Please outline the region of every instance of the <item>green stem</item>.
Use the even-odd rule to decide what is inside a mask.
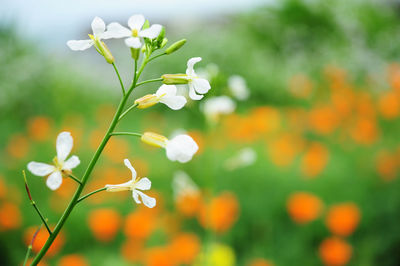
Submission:
[[[126,93],[125,90],[123,83],[118,70],[114,62],[112,64],[115,71],[118,77],[122,91],[122,95],[123,93],[124,97]]]
[[[34,208],[40,217],[47,230],[51,237],[52,233],[52,232],[46,220],[37,206],[35,202],[35,201],[32,200],[31,203]]]
[[[26,264],[28,260],[32,250],[32,245],[29,245],[28,248],[28,250],[27,250],[23,265],[24,266],[26,266]]]
[[[123,117],[127,115],[131,110],[135,108],[138,104],[134,104],[132,105],[125,111],[121,114],[118,120],[120,121]]]
[[[166,55],[165,51],[164,53],[157,55],[149,59],[148,62],[149,62],[159,57]]]
[[[87,194],[81,197],[77,200],[77,204],[78,203],[83,200],[92,195],[102,191],[106,190],[105,186],[104,188],[98,189]]]
[[[162,78],[155,78],[157,79],[153,79],[147,80],[139,83],[138,82],[136,87],[138,87],[144,84],[154,82],[161,81],[164,79]]]
[[[126,135],[131,136],[142,137],[142,134],[138,133],[130,132],[114,132],[110,134],[114,136],[121,135]]]
[[[69,177],[81,185],[82,185],[81,181],[76,177],[72,174],[69,174]]]

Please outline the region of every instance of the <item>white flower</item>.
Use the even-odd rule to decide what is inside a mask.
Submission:
[[[101,40],[103,39],[118,38],[115,36],[118,36],[118,32],[108,30],[108,31],[105,30],[106,28],[104,21],[100,18],[99,17],[95,17],[92,22],[91,25],[93,33],[93,35],[89,34],[90,39],[84,40],[68,40],[67,44],[71,50],[78,51],[82,51],[87,49],[95,45],[95,47],[98,51],[100,54],[104,54],[104,44],[102,44]]]
[[[194,70],[194,65],[198,62],[202,60],[199,56],[188,60],[187,65],[186,74],[165,74],[162,76],[164,84],[188,84],[189,88],[189,97],[194,100],[199,100],[203,98],[205,93],[207,93],[211,88],[209,81],[206,79],[199,77]]]
[[[163,136],[155,133],[150,132],[146,132],[142,135],[141,140],[146,143],[153,146],[165,148],[166,152],[167,158],[172,161],[177,161],[183,163],[185,163],[191,160],[193,156],[198,150],[198,146],[194,140],[188,135],[184,134],[178,135],[174,137],[170,140]]]
[[[248,99],[249,95],[250,95],[249,90],[246,84],[246,82],[244,78],[238,75],[234,75],[234,76],[229,77],[228,82],[228,86],[232,94],[236,99],[240,100],[244,100]]]
[[[152,106],[160,102],[166,105],[173,110],[178,110],[184,107],[187,101],[185,97],[177,95],[177,90],[176,86],[172,85],[164,85],[159,88],[155,94],[146,95],[136,100],[135,104],[139,105],[137,107],[141,109],[147,108]]]
[[[189,176],[186,172],[179,170],[180,171],[176,171],[173,175],[172,186],[174,194],[175,199],[189,195],[198,194],[199,192],[199,188]]]
[[[146,29],[142,30],[142,28],[145,22],[145,19],[143,15],[139,14],[140,15],[134,15],[129,18],[128,23],[129,29],[115,22],[109,24],[107,27],[108,30],[117,34],[113,35],[117,37],[114,38],[119,38],[130,37],[124,40],[127,46],[133,48],[138,49],[142,47],[142,43],[141,42],[140,37],[152,39],[156,38],[160,33],[162,29],[162,26],[158,24],[154,24],[150,27]]]
[[[55,190],[59,188],[62,182],[62,176],[65,175],[80,164],[80,161],[78,157],[74,155],[67,160],[66,160],[72,149],[73,145],[73,138],[69,132],[62,132],[57,136],[56,144],[57,156],[53,159],[54,165],[51,165],[32,161],[28,163],[27,167],[30,172],[35,175],[40,176],[45,176],[49,175],[46,182],[47,186],[52,190]]]
[[[244,148],[237,153],[237,154],[230,158],[225,162],[225,168],[232,171],[238,168],[245,167],[251,165],[256,161],[257,157],[257,155],[253,148],[247,147],[248,148]]]
[[[106,191],[112,192],[116,192],[128,190],[131,190],[133,198],[137,204],[140,204],[141,202],[139,198],[139,195],[144,205],[152,209],[156,204],[156,199],[146,195],[139,190],[149,190],[151,187],[151,181],[146,177],[141,178],[137,178],[137,174],[135,170],[128,159],[124,159],[124,163],[128,169],[129,168],[132,174],[132,180],[122,184],[112,185],[106,185]]]
[[[208,118],[214,121],[217,120],[219,115],[226,115],[231,113],[235,110],[236,106],[235,102],[228,97],[226,96],[217,96],[219,97],[214,97],[207,99],[204,103],[203,107],[203,111],[207,118]]]

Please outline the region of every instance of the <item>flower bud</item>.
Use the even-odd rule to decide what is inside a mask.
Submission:
[[[168,140],[166,137],[152,132],[146,132],[142,135],[141,139],[144,143],[157,147],[165,148]]]
[[[186,43],[186,39],[183,39],[174,43],[165,50],[166,55],[167,54],[170,54],[178,50]]]
[[[102,46],[101,44],[102,49],[102,53],[106,61],[110,64],[112,64],[115,60],[111,52],[108,48],[104,42],[101,42]]]
[[[142,30],[146,29],[150,27],[150,24],[148,20],[145,20],[145,22],[142,27]]]
[[[188,83],[188,79],[186,74],[163,74],[161,78],[163,79],[163,83],[169,85],[186,84]]]
[[[138,60],[140,53],[140,49],[133,48],[129,49],[131,50],[131,57],[136,61]]]
[[[134,101],[136,102],[133,103],[137,104],[137,108],[142,109],[144,109],[152,106],[158,103],[159,101],[159,97],[153,94],[148,94]]]
[[[160,48],[166,47],[164,46],[167,44],[168,40],[167,38],[163,38],[162,43],[161,42]]]
[[[156,43],[158,47],[161,47],[161,45],[164,39],[165,35],[165,29],[163,26],[156,40]]]

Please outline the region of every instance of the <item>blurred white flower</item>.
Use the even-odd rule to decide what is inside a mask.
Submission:
[[[246,84],[246,82],[244,78],[238,75],[234,75],[234,76],[229,77],[228,82],[228,86],[232,94],[236,99],[241,100],[247,100],[250,94],[249,90]]]
[[[30,172],[35,175],[40,176],[45,176],[49,175],[46,182],[47,186],[52,190],[58,189],[62,183],[62,176],[68,176],[72,169],[76,167],[81,163],[78,157],[74,155],[67,160],[66,160],[72,149],[73,145],[73,138],[69,132],[61,132],[58,136],[56,141],[56,145],[57,155],[53,160],[54,165],[50,165],[45,163],[35,162],[33,161],[28,163],[27,167]]]
[[[203,98],[205,93],[207,93],[211,88],[209,81],[206,79],[199,77],[194,70],[194,65],[198,62],[202,60],[199,56],[188,60],[187,65],[186,74],[165,74],[162,76],[164,84],[188,84],[189,88],[189,97],[194,100],[199,100]]]
[[[251,165],[256,161],[257,157],[257,155],[253,148],[248,147],[239,151],[237,154],[230,158],[226,160],[225,164],[225,168],[230,171],[234,170],[238,168],[245,167]]]
[[[219,96],[215,97],[209,98],[204,102],[203,108],[203,111],[207,118],[215,122],[221,114],[222,115],[226,115],[231,113],[235,111],[236,106],[235,102],[230,98],[227,96]]]
[[[146,132],[142,135],[141,140],[146,143],[153,146],[165,148],[166,152],[167,158],[172,161],[177,161],[181,163],[185,163],[191,160],[193,156],[198,150],[198,146],[194,140],[188,135],[184,134],[178,135],[169,140],[165,137],[161,135],[154,133],[150,132]]]
[[[150,94],[142,97],[136,100],[134,104],[138,104],[138,108],[142,109],[147,108],[156,104],[160,102],[166,105],[173,110],[178,110],[184,107],[187,101],[185,97],[177,95],[177,89],[175,85],[164,85],[159,88],[155,94]]]
[[[140,38],[146,38],[153,39],[157,37],[160,33],[162,29],[162,26],[158,24],[154,24],[150,27],[146,29],[142,30],[145,20],[144,16],[140,14],[131,16],[128,20],[129,29],[115,22],[111,23],[107,26],[107,30],[115,33],[115,38],[120,38],[129,37],[125,40],[125,44],[129,47],[137,49],[141,48],[142,44]]]
[[[114,32],[109,30],[105,31],[106,27],[104,22],[101,18],[97,17],[95,17],[92,22],[91,25],[93,33],[93,35],[89,34],[90,39],[84,40],[68,40],[67,44],[71,50],[78,51],[82,51],[87,49],[95,45],[95,47],[98,51],[99,53],[103,54],[104,52],[102,51],[104,48],[102,43],[101,40],[104,39],[116,38],[116,32]]]
[[[149,190],[151,187],[151,181],[146,177],[141,178],[137,178],[137,174],[135,170],[128,159],[125,159],[124,162],[125,166],[131,170],[132,176],[132,180],[125,183],[114,185],[105,185],[106,191],[113,192],[117,192],[122,191],[131,190],[133,198],[137,204],[140,204],[141,202],[139,198],[140,197],[144,205],[152,209],[156,204],[156,199],[148,196],[139,190]]]
[[[196,72],[199,77],[209,80],[216,77],[219,73],[219,69],[218,65],[217,65],[213,63],[208,63],[205,68],[198,68]]]
[[[191,195],[199,193],[199,188],[189,176],[186,172],[180,170],[178,171],[177,171],[173,174],[172,187],[175,199],[187,196],[187,195]]]

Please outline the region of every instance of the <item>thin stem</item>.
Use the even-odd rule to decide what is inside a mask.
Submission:
[[[98,189],[87,194],[79,198],[76,203],[78,203],[83,200],[92,195],[102,191],[106,190],[105,186],[104,188]]]
[[[40,217],[47,230],[51,237],[52,233],[52,232],[48,225],[46,220],[40,211],[35,202],[35,201],[32,200],[31,203],[34,208]]]
[[[125,116],[133,109],[139,104],[134,104],[132,105],[125,111],[121,114],[118,120],[119,121]]]
[[[28,260],[32,250],[32,245],[29,245],[28,248],[28,250],[27,250],[23,265],[24,266],[26,266],[26,264]]]
[[[118,77],[122,91],[122,95],[123,93],[124,97],[126,93],[125,90],[123,83],[118,70],[114,62],[112,64],[115,71]]]
[[[114,132],[110,134],[114,136],[121,135],[126,135],[131,136],[142,137],[142,134],[138,133],[130,132]]]
[[[82,185],[81,181],[76,177],[72,174],[69,174],[69,177],[81,185]]]
[[[161,81],[164,79],[162,78],[155,78],[157,79],[152,79],[137,83],[136,87],[138,87],[144,84],[154,82]]]
[[[159,57],[166,55],[165,51],[164,53],[160,54],[150,58],[148,61],[149,62]]]

